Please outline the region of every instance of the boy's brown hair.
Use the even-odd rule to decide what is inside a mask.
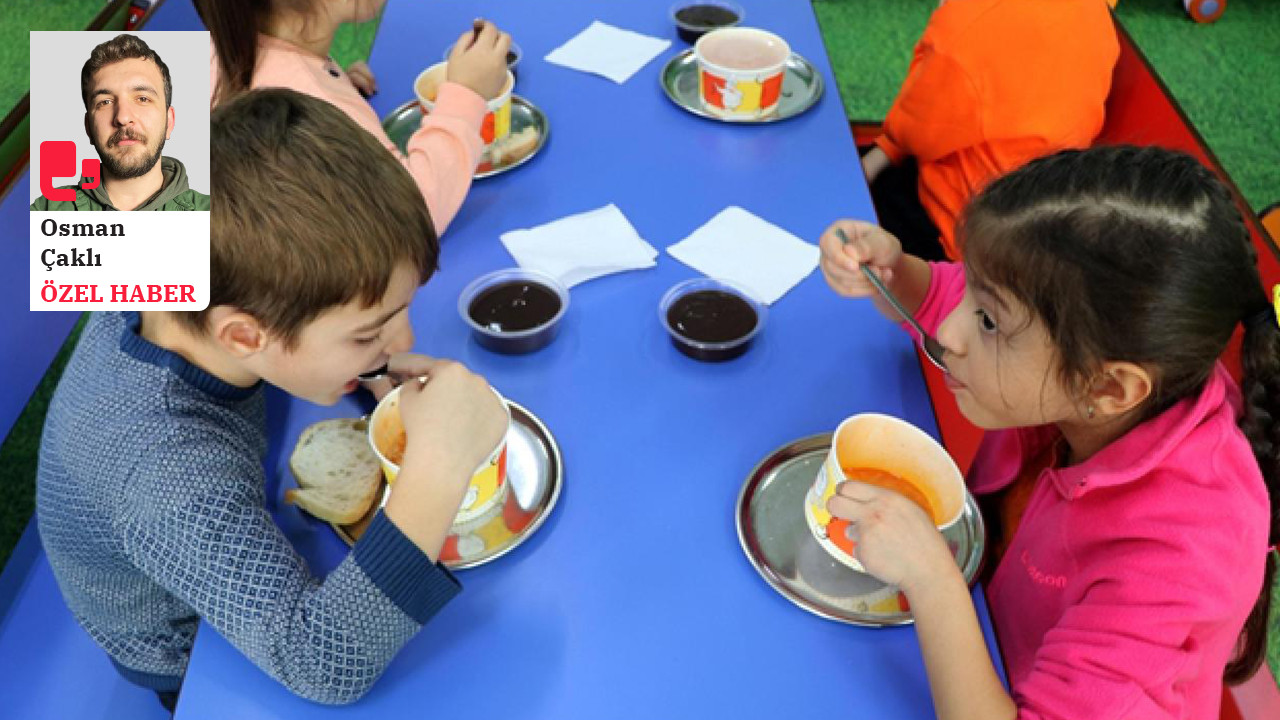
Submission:
[[[210,151],[211,185],[210,307],[230,306],[250,314],[289,348],[295,347],[303,328],[324,311],[357,300],[369,307],[382,299],[395,266],[408,262],[424,283],[438,267],[438,240],[423,198],[407,170],[374,137],[332,105],[289,89],[254,90],[220,106],[212,115]],[[206,332],[207,311],[173,314],[187,328],[199,334]]]
[[[82,68],[81,79],[82,97],[87,110],[90,106],[90,97],[94,75],[105,66],[128,59],[140,59],[150,61],[157,65],[163,78],[165,106],[167,109],[172,103],[172,84],[169,69],[157,53],[138,37],[130,34],[122,34],[96,46]]]

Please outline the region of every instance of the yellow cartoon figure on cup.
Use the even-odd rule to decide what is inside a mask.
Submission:
[[[831,448],[810,489],[805,495],[803,509],[808,527],[820,546],[839,562],[855,570],[864,571],[856,556],[856,547],[848,533],[849,523],[830,514],[826,505],[841,483],[852,480],[880,486],[902,494],[925,510],[939,530],[944,530],[958,521],[963,513],[966,495],[963,477],[950,456],[935,440],[913,425],[894,417],[871,413],[865,413],[848,418],[836,429]]]
[[[732,120],[761,118],[774,113],[779,105],[787,60],[791,55],[789,47],[781,37],[758,29],[733,27],[706,33],[694,46],[699,75],[699,95],[704,109],[714,115]]]
[[[498,445],[483,463],[475,470],[461,506],[454,522],[455,527],[478,517],[504,501],[508,492],[507,473],[507,443],[505,433]],[[395,481],[407,442],[407,437],[399,409],[400,388],[396,388],[382,399],[371,416],[368,429],[370,445],[381,462],[388,487]],[[505,400],[494,390],[507,414],[509,428],[510,424],[510,410]]]

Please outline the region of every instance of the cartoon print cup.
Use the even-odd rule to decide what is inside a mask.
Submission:
[[[486,147],[510,135],[511,119],[511,97],[514,85],[514,75],[508,69],[506,81],[500,94],[495,98],[487,100],[488,113],[483,117],[481,135]],[[428,114],[433,110],[439,87],[446,81],[447,61],[430,66],[420,74],[414,84],[415,91],[423,112]]]
[[[903,494],[925,510],[939,530],[944,530],[958,521],[963,513],[966,495],[963,477],[954,461],[942,446],[920,429],[900,419],[880,414],[867,413],[853,416],[842,422],[834,434],[831,448],[810,490],[805,495],[803,511],[809,528],[820,545],[839,562],[860,572],[865,570],[854,556],[855,545],[848,535],[849,521],[833,517],[827,510],[827,502],[836,492],[839,485],[847,480],[856,480],[887,488]]]
[[[713,31],[701,37],[695,45],[694,52],[699,74],[699,95],[703,108],[714,115],[728,119],[753,119],[765,117],[776,111],[780,98],[786,63],[791,54],[788,44],[777,35],[754,28],[733,27]]]
[[[370,445],[381,462],[388,486],[395,482],[408,440],[399,409],[400,387],[385,395],[375,409],[368,424],[368,430]],[[507,475],[507,441],[505,433],[498,445],[474,473],[459,511],[454,521],[455,526],[475,519],[505,499],[508,490]],[[505,400],[497,391],[493,390],[507,415],[509,434],[511,419],[510,410]]]

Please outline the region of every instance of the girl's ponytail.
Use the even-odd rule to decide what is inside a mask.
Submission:
[[[270,0],[195,0],[195,7],[204,24],[211,34],[219,70],[217,87],[212,89],[213,95],[211,105],[215,105],[238,93],[249,89],[257,59],[257,36],[271,8]]]
[[[1251,444],[1269,493],[1271,513],[1268,540],[1268,546],[1280,544],[1280,330],[1275,309],[1268,303],[1243,322],[1245,327],[1241,357],[1243,369],[1242,385],[1245,401],[1245,412],[1239,424]],[[1261,592],[1242,630],[1236,649],[1236,654],[1224,671],[1224,681],[1228,684],[1238,684],[1252,677],[1264,660],[1266,628],[1270,607],[1271,589],[1278,564],[1276,553],[1268,551],[1268,560]]]

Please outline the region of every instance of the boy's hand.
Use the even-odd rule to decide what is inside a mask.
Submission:
[[[850,538],[855,544],[855,555],[869,574],[888,584],[899,586],[910,596],[924,588],[933,579],[944,576],[948,565],[954,570],[954,557],[944,538],[924,510],[901,494],[877,486],[855,481],[846,481],[839,485],[836,493],[826,504],[832,515],[849,521]]]
[[[400,470],[384,508],[385,516],[434,562],[451,527],[475,469],[485,460],[507,430],[507,415],[485,380],[458,363],[406,354],[392,357],[392,366],[397,374],[408,373],[412,377],[401,385],[400,409],[407,435],[407,444]],[[429,379],[424,383],[417,379],[421,375]]]
[[[487,21],[476,21],[481,24],[479,30],[469,29],[458,39],[448,57],[446,80],[460,84],[474,91],[487,101],[496,98],[502,91],[506,83],[507,69],[506,56],[510,47],[511,39],[509,35],[498,30],[495,25]]]
[[[430,359],[422,356],[397,356],[393,372],[399,374],[409,372],[414,377],[401,384],[400,409],[408,440],[403,464],[445,472],[467,482],[476,468],[488,457],[507,430],[507,415],[485,379],[456,362]],[[427,376],[426,384],[417,380],[417,376]]]
[[[870,297],[879,297],[878,291],[866,278],[859,266],[866,263],[886,285],[890,284],[897,269],[904,256],[900,242],[892,235],[878,226],[865,222],[849,220],[841,220],[834,223],[822,234],[819,244],[821,252],[820,267],[829,285],[840,295],[853,298]],[[839,230],[843,231],[847,243],[840,236]]]
[[[349,79],[361,95],[367,98],[371,96],[377,92],[377,84],[371,69],[365,61],[356,61],[349,66],[346,70]]]

